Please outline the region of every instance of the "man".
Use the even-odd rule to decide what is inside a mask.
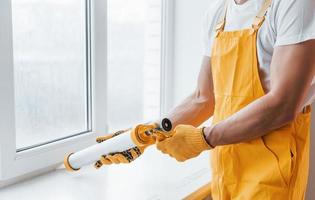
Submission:
[[[173,137],[157,142],[157,148],[181,162],[197,156],[202,152],[211,149],[212,179],[211,190],[213,199],[275,199],[280,200],[295,199],[304,199],[307,182],[308,173],[310,125],[310,107],[314,94],[312,82],[315,74],[315,0],[218,0],[212,2],[205,21],[205,49],[203,61],[196,91],[168,115],[175,127]],[[133,150],[102,157],[102,163],[106,164],[126,162],[126,154],[132,155],[133,160],[141,153]],[[213,115],[212,125],[202,128],[196,128]],[[142,147],[141,152],[146,148]]]

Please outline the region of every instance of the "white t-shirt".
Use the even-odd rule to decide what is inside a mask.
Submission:
[[[270,65],[273,53],[274,47],[284,45],[294,44],[313,39],[315,39],[315,0],[273,0],[271,7],[268,10],[265,21],[258,32],[257,47],[257,51],[260,70],[260,74],[264,89],[269,92],[270,86]],[[236,4],[234,0],[228,0],[228,9],[226,19],[225,31],[230,31],[250,28],[256,15],[259,11],[264,1],[265,0],[249,0],[243,4],[240,5]],[[204,25],[204,55],[210,57],[215,33],[215,28],[218,21],[224,10],[225,0],[212,0],[211,5],[206,14]],[[304,105],[307,105],[311,103],[315,100],[315,82],[313,81],[312,87],[306,100]]]

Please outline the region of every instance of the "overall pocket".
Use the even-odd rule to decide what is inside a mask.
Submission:
[[[272,133],[275,135],[270,135],[266,137],[261,137],[260,140],[262,145],[265,149],[266,153],[271,157],[275,167],[273,170],[277,173],[278,173],[278,177],[277,178],[282,181],[285,185],[287,188],[289,185],[290,181],[293,171],[296,155],[296,151],[291,141],[293,137],[288,134],[283,134],[283,136],[282,137],[282,133]],[[269,138],[275,137],[276,135],[277,134],[278,134],[281,138],[274,140],[269,141],[271,140]],[[282,141],[278,141],[281,140],[282,138]],[[277,141],[277,143],[274,142]]]

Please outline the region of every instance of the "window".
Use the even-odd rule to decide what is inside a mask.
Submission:
[[[107,35],[106,31],[107,21],[107,1],[73,0],[56,1],[50,0],[0,0],[0,86],[1,90],[0,107],[0,187],[19,180],[26,176],[35,175],[53,169],[61,163],[65,154],[76,151],[94,143],[96,135],[105,133],[107,129],[106,124],[106,99]]]
[[[108,67],[108,121],[110,130],[115,130],[131,126],[141,122],[158,119],[160,112],[160,94],[161,38],[161,0],[108,0],[108,54],[109,58]]]
[[[86,20],[86,0],[68,0],[64,1],[42,0],[12,0],[13,47],[15,86],[16,146],[18,150],[22,150],[70,136],[89,131],[89,114],[88,89],[89,64],[87,54],[89,46],[87,34],[89,27]]]
[[[167,75],[166,65],[170,64],[171,51],[166,45],[171,39],[164,31],[173,25],[166,19],[168,0],[136,0],[132,1],[122,0],[65,0],[61,1],[47,0],[0,0],[0,88],[1,92],[0,109],[0,187],[9,183],[15,182],[27,177],[36,175],[53,169],[61,163],[66,153],[74,152],[95,143],[95,137],[110,131],[128,127],[135,124],[158,118],[165,102],[165,91],[169,83]]]

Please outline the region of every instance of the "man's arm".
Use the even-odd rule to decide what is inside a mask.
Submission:
[[[204,56],[201,68],[198,79],[198,84],[196,90],[179,105],[172,110],[167,116],[172,122],[174,128],[179,124],[187,124],[195,126],[198,126],[212,116],[214,111],[214,103],[213,86],[210,59],[209,57]]]
[[[273,130],[281,127],[292,121],[302,109],[304,100],[311,85],[312,80],[315,74],[315,40],[311,40],[309,41],[298,44],[276,47],[274,50],[271,66],[271,90],[264,96],[258,99],[230,117],[217,124],[212,127],[208,127],[204,130],[207,141],[214,146],[237,143],[254,139],[262,136]]]
[[[210,58],[205,56],[203,59],[201,68],[200,73],[198,79],[198,84],[195,92],[185,99],[180,105],[176,107],[171,111],[167,117],[171,120],[174,128],[179,124],[190,124],[196,126],[198,126],[212,115],[214,110],[214,100],[213,89],[212,76],[210,62]],[[140,146],[136,152],[135,148],[129,149],[123,152],[118,152],[112,155],[105,155],[100,158],[100,160],[95,163],[95,167],[99,168],[103,165],[113,164],[128,163],[133,161],[139,157],[147,146]],[[109,135],[98,138],[98,142],[102,142],[106,140],[114,137],[116,135]],[[159,121],[155,123],[160,124]]]

